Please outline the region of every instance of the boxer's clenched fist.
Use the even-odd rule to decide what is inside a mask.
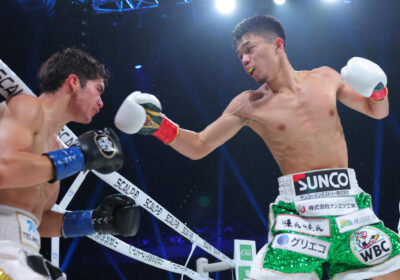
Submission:
[[[169,120],[165,115],[161,113],[161,105],[158,99],[153,95],[136,91],[135,91],[126,98],[120,107],[115,117],[115,126],[125,133],[131,134],[136,133],[144,135],[152,135],[156,137],[166,144],[172,143],[178,134],[179,129],[178,125]]]

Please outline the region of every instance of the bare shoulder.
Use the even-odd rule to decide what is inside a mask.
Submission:
[[[228,106],[222,115],[233,115],[239,119],[243,125],[249,125],[255,122],[257,118],[256,116],[262,114],[266,114],[268,111],[267,107],[269,106],[271,98],[274,95],[271,89],[265,84],[255,90],[247,90],[242,92],[233,99]]]
[[[254,91],[255,90],[247,90],[242,92],[233,98],[226,108],[224,112],[224,113],[233,114],[238,111],[245,105],[249,103],[249,98]]]
[[[340,77],[339,73],[337,71],[330,67],[326,66],[321,66],[323,67],[315,68],[312,70],[310,72],[311,75],[316,75],[325,78],[336,79]]]
[[[6,114],[4,116],[10,118],[14,121],[21,125],[34,130],[38,130],[43,122],[44,120],[44,113],[41,104],[37,98],[29,95],[18,95],[13,97],[8,101],[7,106]]]
[[[244,91],[238,95],[231,101],[230,105],[236,106],[239,105],[252,103],[253,104],[262,100],[264,100],[273,95],[273,93],[266,83],[262,84],[258,89],[254,90],[248,90]]]

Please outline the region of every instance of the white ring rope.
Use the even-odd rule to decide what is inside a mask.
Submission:
[[[184,267],[188,267],[187,266],[189,262],[196,247],[197,246],[193,243],[192,242],[191,250],[186,261],[184,265]],[[183,273],[181,276],[181,280],[183,279]]]
[[[212,280],[211,278],[202,275],[186,267],[172,262],[149,253],[128,244],[111,235],[107,234],[95,234],[87,236],[91,239],[99,243],[124,255],[142,262],[155,267],[172,272],[188,276],[190,278],[196,280]]]
[[[193,244],[201,248],[219,260],[225,262],[234,269],[236,263],[195,233],[168,211],[140,189],[118,173],[102,174],[92,170],[93,173],[119,192],[132,197],[138,206],[139,205],[161,221],[189,240]],[[185,266],[179,265],[146,252],[132,246],[110,235],[104,235],[96,234],[87,237],[101,244],[120,253],[137,260],[162,269],[185,275],[192,279],[212,279],[191,270]],[[0,59],[0,94],[7,99],[18,94],[23,93],[36,96],[12,70]],[[80,172],[62,200],[59,205],[52,208],[56,211],[64,211],[81,185],[88,172]],[[70,146],[77,137],[68,127],[64,126],[58,136],[66,146]],[[59,255],[58,246],[59,248],[58,238],[52,238],[52,249],[55,248],[51,255],[53,260],[58,263]]]
[[[64,213],[66,208],[72,200],[74,196],[83,182],[89,172],[90,171],[83,171],[78,174],[73,183],[68,190],[58,205],[56,203],[52,208],[52,210],[57,212]],[[56,266],[58,267],[59,265],[59,237],[54,237],[52,238],[51,239],[51,263]]]

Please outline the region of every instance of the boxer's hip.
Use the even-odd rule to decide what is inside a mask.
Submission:
[[[25,210],[18,208],[2,204],[0,204],[0,240],[8,240],[20,244],[23,248],[28,254],[38,254],[40,249],[40,235],[37,229],[39,225],[38,219],[31,213]]]

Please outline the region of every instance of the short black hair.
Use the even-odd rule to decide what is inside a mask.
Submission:
[[[235,28],[232,33],[233,39],[233,44],[236,48],[238,42],[242,39],[242,37],[246,34],[252,33],[258,35],[273,35],[275,39],[278,37],[282,38],[285,43],[286,41],[286,37],[285,32],[280,22],[275,17],[268,15],[264,15],[260,16],[256,16],[249,18],[245,19],[238,24]]]
[[[67,48],[67,49],[54,53],[51,57],[47,59],[43,65],[41,66],[37,76],[38,85],[41,92],[45,92],[52,93],[61,87],[65,80],[70,74],[74,74],[78,77],[82,87],[85,87],[88,80],[94,80],[102,78],[105,84],[106,84],[110,76],[108,71],[103,64],[102,64],[90,55],[82,50],[75,48]]]

